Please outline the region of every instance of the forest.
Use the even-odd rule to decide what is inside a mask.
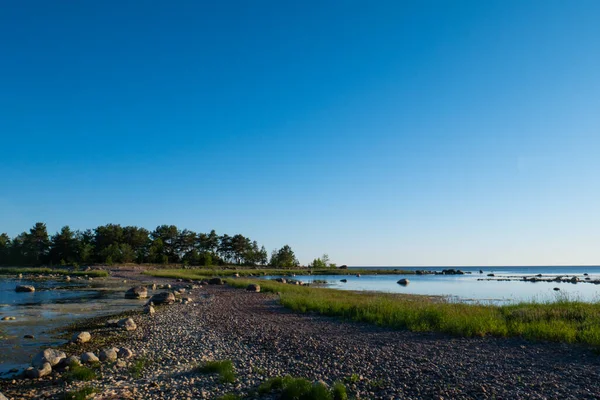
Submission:
[[[13,266],[67,265],[72,266],[95,264],[147,263],[152,264],[180,264],[193,266],[238,265],[250,266],[265,265],[288,268],[300,265],[289,245],[273,251],[270,258],[264,246],[259,246],[258,242],[240,234],[231,236],[227,234],[219,235],[213,229],[208,233],[199,233],[186,229],[181,230],[174,225],[161,225],[152,231],[136,226],[122,226],[118,224],[109,224],[81,231],[65,226],[53,235],[49,235],[45,223],[38,222],[31,229],[12,238],[6,233],[0,234],[0,265]]]

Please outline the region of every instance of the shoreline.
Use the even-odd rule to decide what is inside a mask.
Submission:
[[[64,383],[59,375],[33,380],[0,381],[0,391],[10,398],[55,398],[82,387],[91,386],[99,390],[97,399],[120,398],[200,398],[215,399],[228,394],[246,397],[269,377],[290,375],[307,378],[311,381],[324,380],[329,386],[338,381],[344,383],[350,395],[359,398],[529,398],[598,398],[600,390],[595,383],[599,379],[600,361],[586,346],[541,342],[531,342],[514,338],[460,338],[437,333],[420,333],[379,327],[369,324],[344,321],[339,318],[291,312],[280,305],[277,294],[250,292],[225,286],[211,285],[195,288],[184,295],[193,298],[190,304],[179,303],[157,307],[155,317],[141,313],[141,299],[139,312],[131,314],[139,328],[130,332],[116,331],[114,335],[101,323],[107,316],[70,329],[89,329],[93,340],[83,345],[68,345],[60,347],[69,355],[112,346],[126,346],[133,350],[135,356],[122,367],[101,363],[96,372],[98,379],[93,381]],[[208,360],[231,360],[237,375],[234,383],[222,383],[217,375],[199,374],[195,368]],[[134,276],[137,272],[122,272],[118,278],[138,283],[168,283],[188,287],[189,283],[146,276]]]

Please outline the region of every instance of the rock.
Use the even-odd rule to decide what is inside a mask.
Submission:
[[[401,285],[408,285],[408,284],[410,281],[408,279],[404,278],[401,279],[396,282]]]
[[[137,326],[132,318],[124,318],[118,322],[118,326],[122,328],[127,331],[131,331],[137,329]]]
[[[1,392],[0,394],[0,400],[8,400]]]
[[[120,359],[119,358],[116,362],[116,367],[121,368],[125,368],[127,365],[128,364],[124,361]]]
[[[347,283],[347,279],[341,279],[340,282],[345,283]]]
[[[28,334],[27,334],[22,337],[25,339],[33,339],[35,338],[34,335]]]
[[[247,291],[256,292],[260,292],[260,289],[261,291],[260,285],[256,284],[249,284],[246,289]]]
[[[113,362],[117,360],[118,356],[117,355],[117,351],[113,350],[115,349],[109,348],[111,349],[104,349],[100,351],[99,356],[100,361],[104,362],[105,361],[109,362]]]
[[[18,279],[22,279],[23,278],[23,274],[21,273],[18,274]]]
[[[129,289],[125,294],[125,298],[132,299],[138,299],[147,298],[148,296],[148,292],[146,287],[142,286],[137,286]]]
[[[555,291],[560,291],[560,288],[556,287],[552,289]]]
[[[39,369],[43,368],[44,363],[49,363],[51,367],[56,365],[66,358],[66,354],[64,352],[57,350],[48,348],[38,353],[33,357],[32,362],[32,366]]]
[[[187,298],[182,298],[182,302],[183,304],[187,304],[192,303],[193,299],[189,297],[185,297]]]
[[[3,321],[16,320],[16,317],[10,316],[6,316],[1,319]]]
[[[90,341],[91,339],[91,334],[88,332],[78,332],[80,333],[75,333],[72,337],[71,341],[77,343],[85,343]]]
[[[356,277],[361,277],[361,274],[356,274]]]
[[[276,279],[275,280],[275,281],[281,283],[285,283],[283,284],[287,283],[287,280],[284,278],[278,278]]]
[[[110,319],[106,321],[106,326],[109,327],[118,327],[119,320],[117,319]]]
[[[15,290],[17,292],[35,292],[35,288],[33,286],[29,285],[18,285]]]
[[[495,274],[491,273],[486,275],[489,277],[495,277]]]
[[[163,292],[156,294],[151,297],[148,304],[151,302],[152,303],[156,305],[167,304],[173,304],[175,301],[175,296],[170,292]]]
[[[67,282],[71,281],[71,277],[67,275],[65,278],[65,279]]]
[[[90,352],[85,352],[87,353],[83,353],[80,358],[82,363],[92,363],[99,362],[99,359],[94,353]]]
[[[151,285],[151,290],[157,290],[157,286],[155,283]]]
[[[151,316],[153,316],[155,314],[155,310],[153,306],[149,304],[144,307],[144,313],[149,314]]]
[[[234,276],[234,277],[239,278],[240,276],[240,274],[239,273],[235,273]]]
[[[576,277],[572,277],[570,280],[571,283],[575,283],[579,282],[579,278]]]
[[[132,357],[133,357],[134,354],[132,350],[128,348],[123,347],[118,350],[118,358],[121,359],[128,359]]]
[[[72,365],[80,366],[81,364],[81,360],[76,356],[70,356],[64,360],[64,364],[67,366],[74,366]]]
[[[29,367],[25,372],[25,373],[27,377],[32,379],[36,379],[49,375],[52,371],[52,366],[47,362],[46,362],[42,364],[40,368],[34,367]]]
[[[224,283],[222,279],[217,277],[215,278],[211,278],[208,282],[208,284],[213,285],[223,285]]]

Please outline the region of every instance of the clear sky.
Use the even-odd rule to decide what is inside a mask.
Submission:
[[[62,1],[3,1],[0,11],[0,231],[15,235],[44,220],[52,233],[67,224],[78,230],[112,222],[153,228],[164,223],[201,232],[243,233],[272,249],[289,243],[304,264],[325,252],[340,265],[465,265],[600,264],[600,2],[595,0],[401,1]]]

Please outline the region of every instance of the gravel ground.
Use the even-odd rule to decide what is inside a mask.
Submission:
[[[24,379],[0,383],[0,391],[10,398],[56,398],[63,392],[89,384],[101,390],[98,399],[215,399],[226,393],[246,395],[268,377],[288,374],[327,382],[344,381],[351,396],[363,399],[599,399],[600,395],[600,357],[589,349],[571,345],[528,342],[514,339],[476,338],[455,338],[442,335],[389,330],[369,325],[346,322],[333,318],[289,312],[279,305],[275,295],[248,292],[223,286],[207,286],[191,290],[192,303],[158,307],[155,317],[144,314],[134,316],[138,329],[120,337],[114,345],[130,347],[137,356],[124,367],[104,365],[99,373],[100,378],[93,382],[65,384],[57,375],[34,381]],[[235,383],[220,383],[218,376],[198,374],[193,368],[207,360],[221,360],[232,359],[238,376]],[[132,374],[131,364],[137,361],[149,363],[138,378]],[[103,334],[92,330],[92,336]]]

